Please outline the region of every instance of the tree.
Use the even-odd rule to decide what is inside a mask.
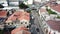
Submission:
[[[19,8],[23,9],[30,8],[28,6],[23,3],[21,3],[20,5],[19,3]]]

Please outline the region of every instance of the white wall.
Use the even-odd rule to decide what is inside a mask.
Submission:
[[[32,4],[33,2],[33,0],[28,0],[28,4]]]
[[[37,2],[42,3],[46,1],[50,1],[48,0],[34,0]]]
[[[10,4],[15,5],[19,5],[19,3],[17,2],[10,2]]]
[[[25,19],[21,20],[20,19],[20,24],[21,26],[24,25],[26,27],[30,25],[28,24],[30,24],[28,20],[23,20]],[[22,25],[21,23],[22,21],[23,23]],[[24,23],[27,22],[27,24]]]
[[[29,0],[23,3],[27,4],[26,5],[34,3],[33,2],[33,0]]]
[[[40,2],[41,2],[41,0],[35,0],[33,1]]]
[[[59,4],[60,4],[60,1],[55,1]]]
[[[5,0],[0,0],[1,1],[7,1]]]

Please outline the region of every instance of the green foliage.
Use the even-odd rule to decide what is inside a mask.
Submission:
[[[19,3],[19,8],[23,9],[30,8],[28,6],[23,3],[21,3],[20,5]]]
[[[47,12],[50,14],[56,14],[58,13],[54,12],[50,9],[46,8]]]
[[[3,30],[0,30],[0,34],[3,34]]]
[[[60,16],[58,16],[56,17],[60,19]]]

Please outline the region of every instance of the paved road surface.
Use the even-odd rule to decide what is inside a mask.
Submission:
[[[31,34],[44,34],[41,28],[39,23],[39,19],[38,15],[36,11],[32,11],[32,15],[33,15],[35,19],[33,20],[31,20],[31,24],[32,23],[30,30],[31,28],[31,32],[34,32]],[[37,30],[35,29],[39,28],[39,32],[37,32]]]

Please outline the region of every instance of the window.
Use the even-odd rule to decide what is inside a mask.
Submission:
[[[7,24],[10,25],[10,23]]]
[[[20,23],[23,24],[23,22]]]
[[[26,27],[29,28],[29,26]]]
[[[14,24],[12,23],[11,23],[12,25]]]
[[[27,24],[27,22],[24,23]]]

